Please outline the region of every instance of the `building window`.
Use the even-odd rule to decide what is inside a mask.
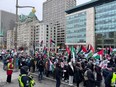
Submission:
[[[86,32],[86,12],[85,11],[83,12],[77,13],[73,15],[71,15],[66,18],[66,43],[86,43],[86,34],[85,36]],[[64,34],[64,30],[61,29],[61,34],[62,36]],[[56,34],[59,35],[58,38],[59,36],[60,38],[60,34]],[[78,30],[77,28],[78,26]]]

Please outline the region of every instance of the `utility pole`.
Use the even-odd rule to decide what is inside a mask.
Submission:
[[[14,41],[15,39],[14,43],[15,49],[17,52],[17,33],[18,21],[18,0],[16,0],[16,16],[15,29],[15,36]],[[14,71],[18,71],[18,69],[16,65],[16,56],[14,56]]]
[[[35,7],[31,6],[19,6],[18,4],[18,0],[16,0],[16,24],[15,29],[16,27],[15,32],[15,39],[14,44],[16,51],[17,49],[17,35],[18,23],[18,8],[32,8],[32,12],[36,12]],[[14,59],[14,65],[15,69],[17,68],[16,65],[16,56]],[[17,71],[18,70],[16,70],[16,71]]]
[[[18,21],[18,0],[16,0],[16,25],[15,29],[16,27],[15,32],[15,42],[14,40],[15,44],[15,48],[17,51],[17,33]]]
[[[35,58],[35,26],[33,24],[34,34],[33,44],[34,56]],[[33,21],[34,21],[34,20],[33,19]]]

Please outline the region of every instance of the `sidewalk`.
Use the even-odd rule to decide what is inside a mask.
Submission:
[[[56,80],[52,78],[48,77],[46,77],[45,75],[42,77],[48,80],[56,82]],[[68,83],[67,83],[62,80],[61,79],[61,84],[62,84],[67,87],[67,86],[70,87]],[[33,75],[37,77],[38,77],[38,73],[36,72],[34,73],[30,73]],[[101,86],[101,87],[105,87],[104,81],[103,79]],[[83,82],[81,82],[79,86],[79,87],[83,87]],[[71,87],[77,87],[75,83],[74,82],[74,86]]]
[[[0,62],[0,67],[1,65],[0,70],[0,75],[1,73],[2,77],[0,77],[0,84],[2,81],[2,83],[6,82],[6,76],[7,78],[6,71],[3,70],[3,64],[4,63]],[[19,72],[13,72],[12,79],[13,80],[18,78],[19,74]],[[45,79],[56,82],[56,80],[45,76],[43,76]],[[67,83],[63,81],[61,81],[62,84],[66,86],[69,86],[68,83]],[[36,72],[34,73],[30,73],[33,75],[37,77],[38,77],[38,73]],[[75,87],[77,86],[72,86]]]
[[[0,62],[0,76],[1,74],[0,79],[0,84],[2,82],[6,82],[6,80],[7,76],[6,71],[3,70],[3,64],[4,63]],[[19,75],[19,72],[13,72],[12,76],[12,80],[17,79]]]
[[[48,80],[56,82],[56,80],[49,77],[44,76],[42,77]],[[66,86],[70,87],[69,84],[61,80],[61,84],[65,85]],[[38,76],[38,73],[36,71],[35,73],[31,73],[32,75],[37,76]],[[71,87],[76,87],[76,85],[75,85]],[[82,86],[81,85],[81,87],[82,87]]]

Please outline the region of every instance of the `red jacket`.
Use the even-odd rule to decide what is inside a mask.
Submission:
[[[9,65],[7,65],[8,69],[7,70],[7,75],[11,75],[13,71],[13,67],[14,68],[12,63],[9,64],[8,62]]]

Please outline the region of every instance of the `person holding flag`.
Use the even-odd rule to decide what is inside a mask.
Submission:
[[[71,58],[71,60],[68,65],[69,77],[69,85],[72,86],[73,86],[73,84],[74,72],[73,60]]]
[[[55,45],[55,41],[51,39],[50,40],[50,44],[54,43]]]
[[[55,72],[56,77],[55,75],[56,79],[56,87],[60,87],[61,82],[61,78],[62,74],[61,67],[59,63],[57,63],[56,65]]]

